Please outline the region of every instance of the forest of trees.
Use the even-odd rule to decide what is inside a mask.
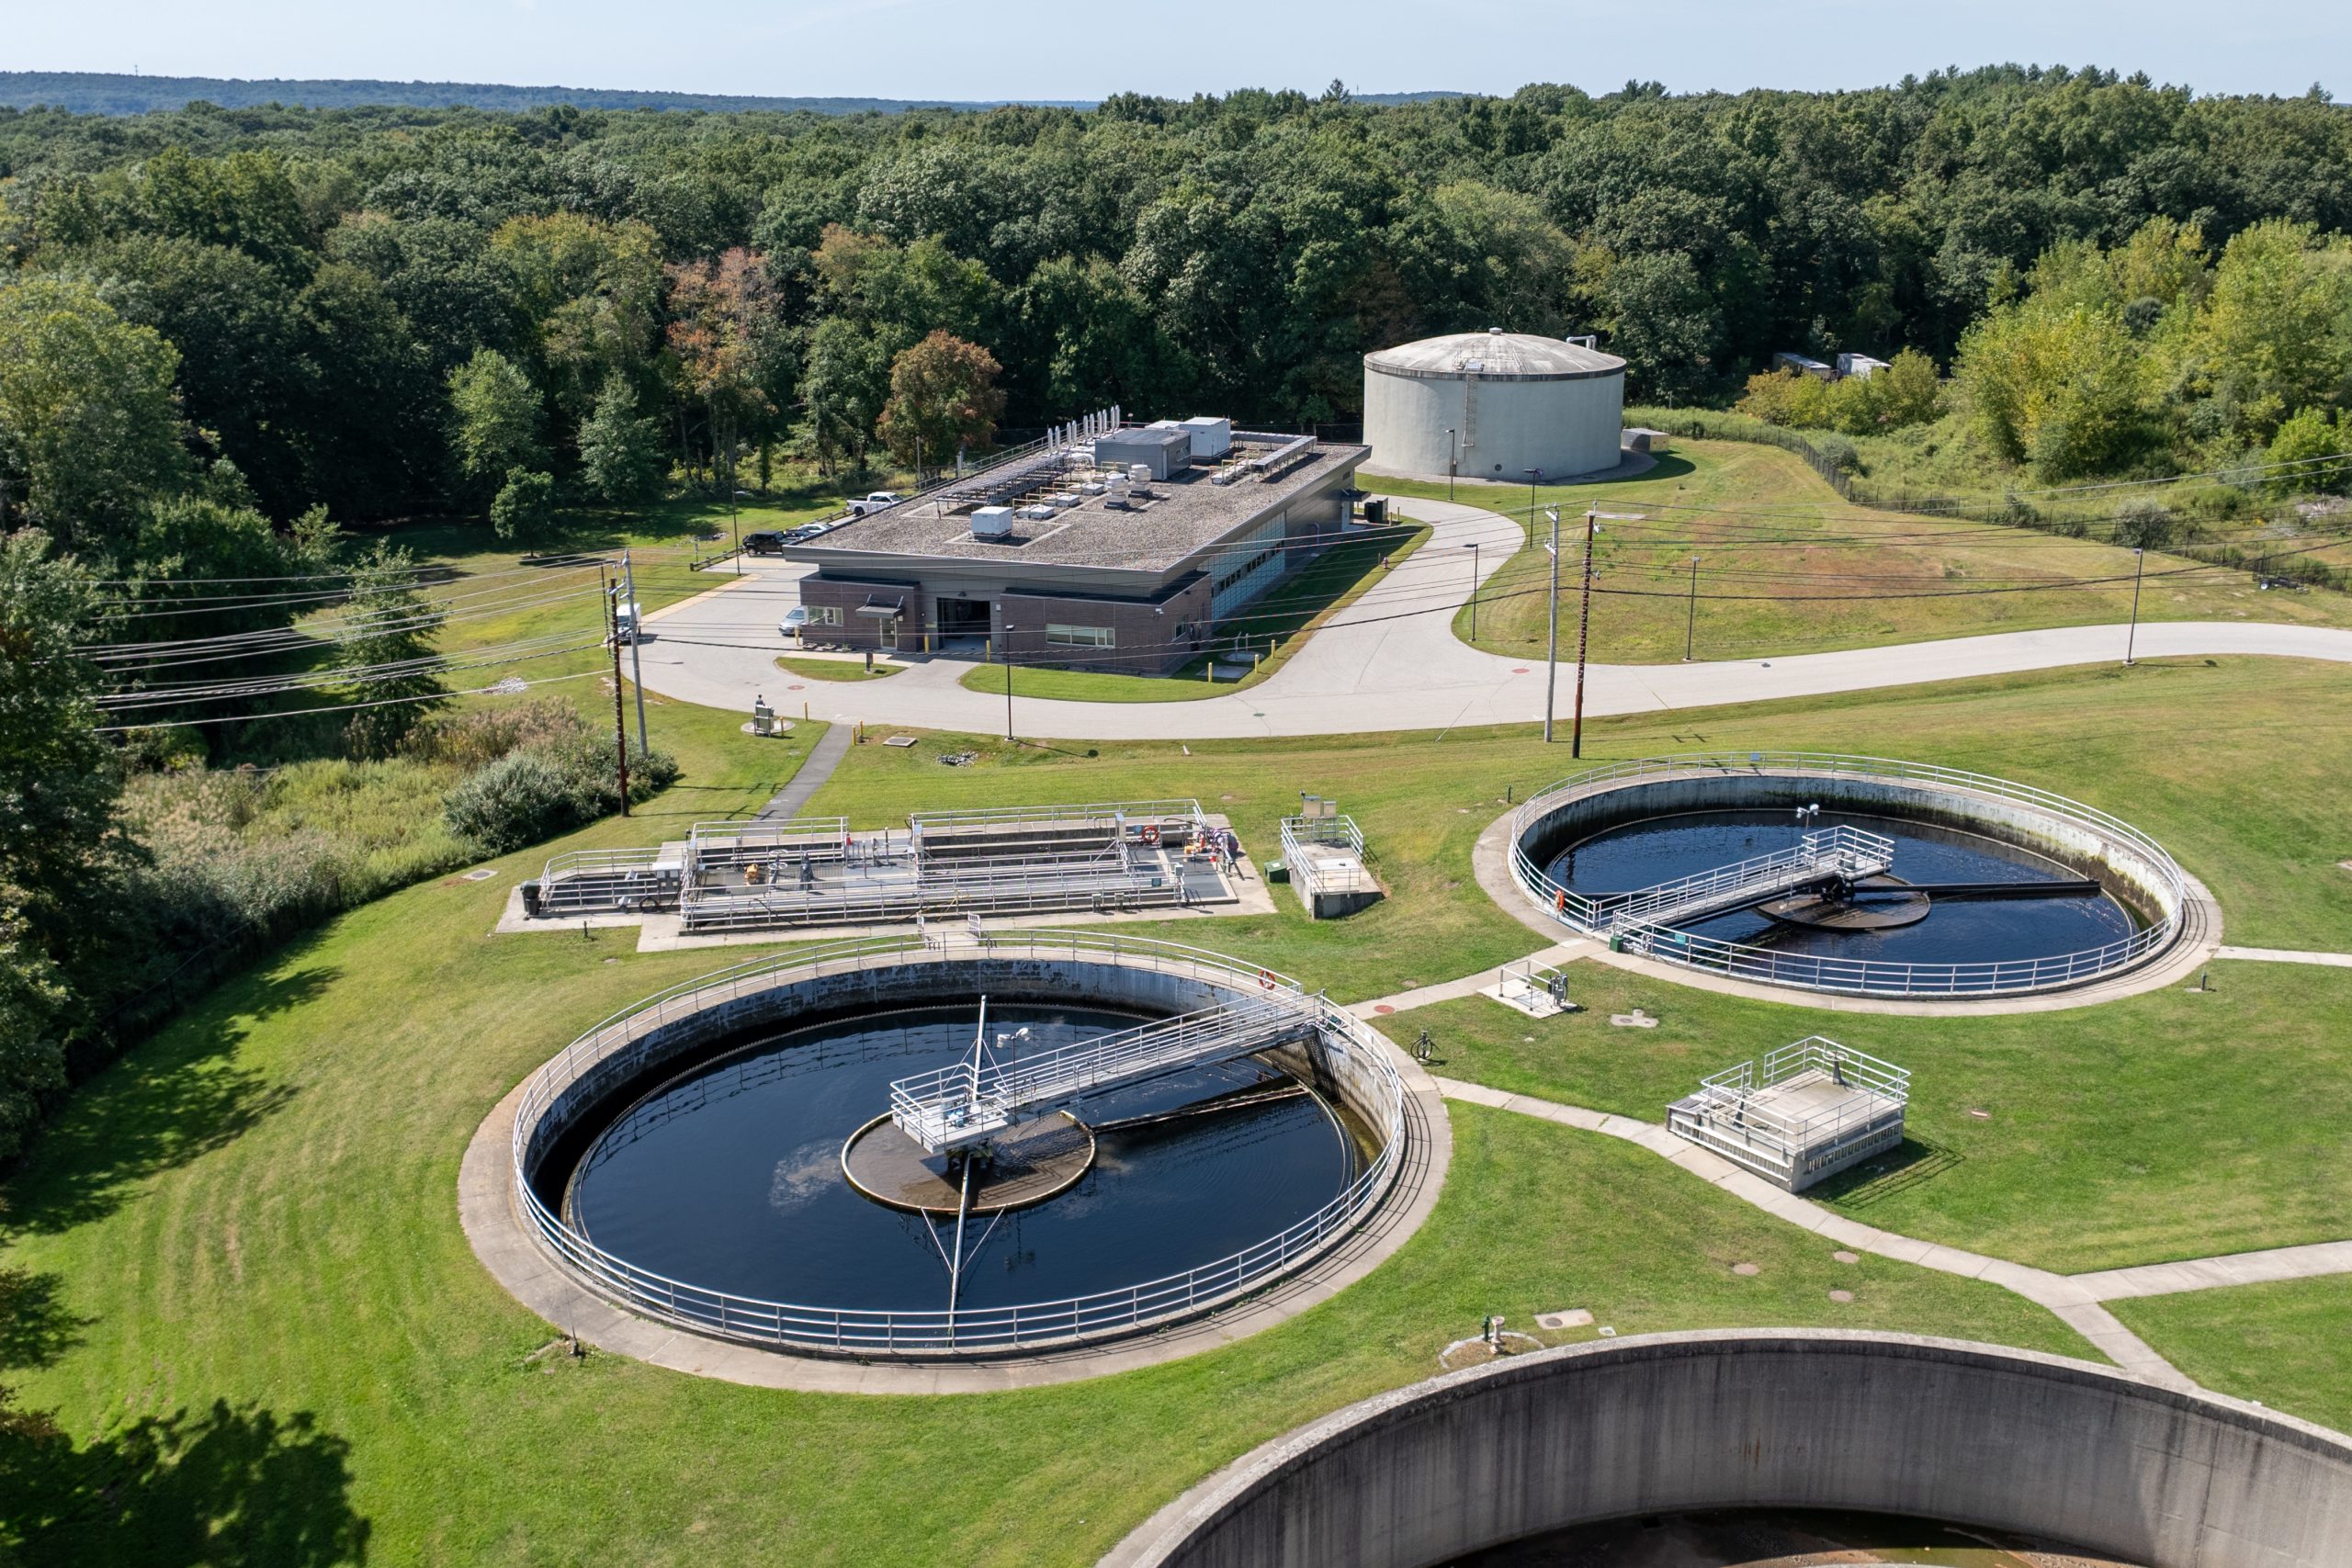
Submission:
[[[1630,361],[1638,400],[1725,402],[1775,349],[1920,351],[1939,367],[1996,352],[1978,323],[2006,301],[2052,298],[2045,256],[2117,250],[2158,222],[2218,261],[2233,240],[2267,222],[2307,247],[2352,227],[2352,113],[2325,100],[2206,97],[2097,72],[2002,67],[1855,93],[1671,96],[1646,84],[1598,98],[1565,86],[1389,106],[1251,91],[1184,102],[1121,96],[1088,111],[1027,107],[880,116],[209,107],[128,118],[0,111],[0,347],[18,362],[1,389],[0,508],[94,557],[134,558],[138,497],[164,491],[288,525],[318,504],[341,521],[457,511],[526,522],[555,496],[629,500],[674,472],[705,476],[729,449],[853,464],[878,446],[897,356],[936,332],[986,352],[1008,425],[1031,428],[1111,401],[1154,413],[1209,410],[1291,428],[1353,417],[1364,349],[1446,330],[1595,331]],[[2093,468],[2148,446],[2127,433],[2055,468]],[[2018,429],[2012,455],[2031,458],[2041,435]]]

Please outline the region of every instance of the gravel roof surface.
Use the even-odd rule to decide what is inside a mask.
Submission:
[[[945,512],[936,501],[916,499],[843,525],[816,541],[785,549],[786,557],[853,570],[864,563],[860,558],[919,556],[995,565],[1058,565],[1164,571],[1369,457],[1368,446],[1319,443],[1311,460],[1270,483],[1250,476],[1224,487],[1210,483],[1211,468],[1191,468],[1182,478],[1149,485],[1156,499],[1131,512],[1110,509],[1093,496],[1047,520],[1015,519],[1010,540],[983,542],[971,538],[969,512]]]

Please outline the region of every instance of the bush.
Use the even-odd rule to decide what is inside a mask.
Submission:
[[[448,795],[443,814],[451,829],[480,845],[485,853],[495,854],[560,833],[617,810],[619,800],[613,754],[582,726],[582,733],[551,744],[516,751],[473,773]],[[639,751],[629,757],[629,797],[632,805],[647,798],[676,779],[677,764],[667,753]]]
[[[1863,469],[1860,453],[1853,442],[1837,434],[1818,434],[1810,438],[1811,444],[1821,457],[1838,470],[1849,476],[1858,474]]]
[[[433,718],[412,732],[403,745],[404,753],[422,761],[447,763],[471,773],[518,750],[550,748],[591,733],[588,722],[575,706],[560,698],[543,698]]]
[[[2178,525],[2172,513],[2160,502],[2143,497],[2128,500],[2119,508],[2116,518],[2115,537],[2117,543],[2129,547],[2150,550],[2162,550],[2170,547],[2179,536]]]

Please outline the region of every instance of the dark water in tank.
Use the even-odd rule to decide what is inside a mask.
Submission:
[[[598,1246],[639,1266],[697,1286],[801,1305],[863,1310],[942,1310],[947,1305],[947,1268],[924,1218],[879,1205],[851,1188],[841,1169],[842,1146],[854,1131],[888,1110],[889,1081],[962,1060],[975,1032],[977,1003],[903,1010],[835,1021],[757,1041],[662,1085],[623,1111],[582,1156],[571,1193],[571,1218]],[[1006,1213],[966,1272],[959,1300],[967,1308],[1048,1301],[1143,1282],[1219,1259],[1304,1219],[1343,1190],[1360,1170],[1356,1149],[1321,1100],[1302,1096],[1102,1135],[1094,1166],[1075,1188],[1035,1208]],[[1244,1060],[1091,1099],[1080,1114],[1096,1125],[1195,1103],[1280,1075]],[[1085,1008],[991,1003],[989,1034],[1030,1030],[1015,1051],[1037,1051],[1133,1026],[1139,1017]],[[971,1222],[967,1250],[989,1224],[986,1215]]]
[[[1673,1514],[1589,1524],[1524,1540],[1447,1561],[1442,1568],[1788,1568],[1793,1564],[1922,1564],[1948,1568],[2047,1568],[2054,1562],[2079,1568],[2132,1568],[2120,1560],[2011,1534],[1887,1515],[1792,1509],[1736,1509]]]
[[[1693,813],[1646,819],[1603,831],[1555,857],[1546,868],[1554,880],[1582,894],[1630,891],[1794,846],[1802,832],[1845,823],[1894,840],[1893,875],[1913,884],[2075,880],[2081,874],[2030,851],[1997,840],[1905,819],[1826,810],[1799,829],[1792,812],[1747,810]],[[1682,924],[1679,929],[1717,940],[1842,959],[1932,964],[1973,964],[2056,956],[2098,947],[2132,935],[2138,923],[2111,896],[1938,900],[1919,924],[1875,931],[1845,931],[1782,924],[1756,910],[1738,911]]]

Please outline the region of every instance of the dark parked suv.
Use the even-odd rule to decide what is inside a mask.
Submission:
[[[744,536],[743,547],[747,553],[757,555],[779,554],[784,547],[785,539],[782,534],[772,531],[759,531]]]

